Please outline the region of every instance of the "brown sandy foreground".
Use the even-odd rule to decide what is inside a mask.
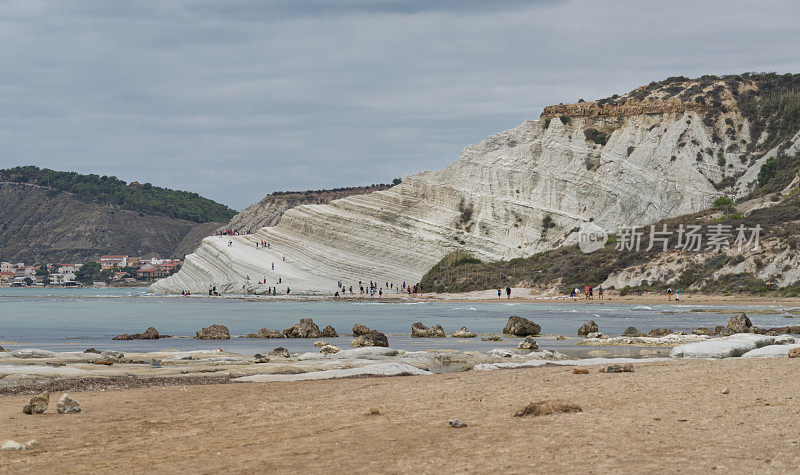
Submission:
[[[259,383],[158,387],[103,392],[95,391],[71,393],[84,406],[82,414],[58,415],[54,409],[56,393],[45,415],[31,416],[20,413],[27,396],[0,397],[0,438],[21,441],[36,439],[40,446],[28,450],[0,452],[0,472],[105,473],[183,472],[188,473],[316,473],[593,472],[707,472],[713,469],[737,472],[797,472],[800,465],[800,359],[731,359],[719,361],[673,361],[636,364],[634,373],[604,374],[592,366],[588,375],[572,374],[573,367],[550,367],[434,375],[277,383]],[[519,418],[512,416],[527,403],[552,399],[580,405],[584,412]],[[469,424],[456,430],[447,425],[452,417]],[[368,415],[371,408],[379,409],[380,415]]]

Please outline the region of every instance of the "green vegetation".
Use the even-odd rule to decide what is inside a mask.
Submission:
[[[593,128],[588,128],[583,131],[586,139],[600,145],[606,145],[607,142],[610,136],[610,134],[603,132]]]
[[[29,183],[71,193],[80,200],[93,203],[118,206],[123,209],[134,211],[144,214],[164,216],[202,223],[214,221],[224,223],[228,222],[237,212],[224,205],[190,192],[173,190],[154,186],[148,183],[142,184],[135,183],[128,184],[124,181],[112,176],[85,175],[72,172],[63,172],[32,166],[25,166],[8,169],[0,169],[0,181],[8,181],[16,183]]]
[[[556,226],[556,225],[550,214],[548,214],[543,218],[542,225],[543,232]]]
[[[720,196],[713,203],[714,207],[726,207],[732,205],[733,201],[728,197],[724,196]]]
[[[780,153],[775,157],[769,158],[762,166],[758,175],[757,187],[754,193],[755,196],[760,196],[781,191],[792,182],[800,170],[800,153],[795,154],[793,158],[784,153]]]
[[[75,272],[76,280],[84,284],[85,285],[89,285],[93,284],[95,280],[101,280],[100,276],[101,272],[101,265],[96,262],[88,262],[84,264]]]
[[[538,253],[529,257],[489,263],[461,263],[451,266],[445,258],[422,277],[421,284],[423,291],[444,292],[461,292],[517,285],[548,288],[557,285],[560,292],[567,293],[573,288],[600,284],[611,275],[624,269],[639,269],[658,257],[662,252],[659,246],[647,251],[647,239],[645,235],[640,252],[618,252],[612,244],[615,240],[610,238],[605,248],[590,254],[585,254],[575,245]],[[664,282],[649,282],[637,290],[661,290],[668,286],[665,282],[673,278],[678,278],[677,288],[685,289],[694,284],[708,292],[777,292],[787,295],[800,291],[800,287],[779,289],[744,278],[713,279],[714,272],[726,265],[733,265],[741,256],[729,256],[721,254],[702,263],[690,265],[681,275],[664,274]],[[791,198],[770,207],[759,209],[745,217],[738,213],[720,218],[716,221],[728,225],[735,229],[743,223],[748,229],[758,225],[762,228],[761,239],[773,238],[786,245],[791,252],[800,252],[800,199]],[[658,230],[665,223],[669,230],[676,230],[679,225],[708,225],[715,209],[695,214],[663,220],[655,224]],[[677,246],[677,233],[673,233],[668,242],[669,249]]]

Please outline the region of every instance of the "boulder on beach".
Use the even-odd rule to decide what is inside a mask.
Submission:
[[[593,332],[586,335],[587,340],[588,339],[608,339],[610,338],[606,335],[600,332]]]
[[[118,335],[112,338],[112,340],[133,340],[142,339],[146,340],[159,339],[160,335],[158,331],[153,327],[148,327],[143,333],[131,334],[124,334]]]
[[[788,355],[789,358],[800,358],[800,348],[793,348],[789,350]]]
[[[585,336],[590,333],[594,333],[599,332],[599,328],[597,323],[593,320],[590,321],[582,325],[579,329],[577,333],[580,336]]]
[[[246,335],[246,338],[259,338],[263,339],[276,338],[284,338],[284,335],[280,332],[275,330],[271,330],[267,328],[262,328],[256,333],[250,333]]]
[[[125,357],[124,353],[118,351],[108,350],[100,353],[100,358],[107,361],[115,361],[119,362]]]
[[[101,354],[101,351],[98,350],[92,347],[84,350],[84,353],[89,354]]]
[[[420,322],[416,322],[411,325],[412,330],[411,337],[418,338],[443,338],[446,336],[444,331],[440,324],[433,327],[428,327]]]
[[[268,356],[275,356],[279,357],[290,358],[290,355],[287,349],[283,347],[278,347],[268,353]]]
[[[322,337],[333,338],[337,337],[339,336],[335,329],[332,326],[328,325],[322,330],[321,335]]]
[[[766,346],[775,344],[775,338],[768,336],[747,333],[743,333],[699,342],[676,346],[670,352],[670,358],[724,358],[741,356],[749,351]]]
[[[529,350],[533,351],[538,350],[538,344],[532,336],[527,336],[523,341],[518,344],[518,349]]]
[[[708,328],[702,327],[700,327],[692,331],[692,334],[697,335],[713,336],[714,335],[714,331]]]
[[[227,327],[223,325],[218,324],[214,324],[204,328],[200,331],[197,331],[196,334],[195,339],[205,339],[209,340],[214,339],[230,339],[230,333]]]
[[[632,372],[634,371],[634,367],[632,363],[627,363],[625,364],[615,364],[607,366],[601,369],[600,372],[605,373],[615,373]]]
[[[369,333],[370,329],[366,326],[358,323],[353,326],[352,332],[353,336],[358,336]]]
[[[518,336],[534,336],[539,335],[541,328],[539,325],[527,319],[517,316],[510,316],[502,333]]]
[[[361,335],[355,338],[351,343],[351,347],[357,348],[362,347],[388,347],[388,339],[386,335],[375,330],[371,330],[370,332]]]
[[[61,414],[80,413],[82,410],[80,404],[71,397],[65,393],[60,398],[57,403],[57,413]]]
[[[283,333],[286,338],[319,338],[321,334],[319,327],[315,324],[311,318],[301,318],[299,323],[292,326],[284,330]]]
[[[333,354],[337,353],[341,351],[341,348],[335,345],[327,344],[320,348],[320,352],[324,354]]]
[[[23,408],[23,414],[41,414],[45,412],[49,404],[49,398],[50,396],[48,391],[45,391],[31,398],[27,404]]]
[[[321,340],[314,342],[314,346],[317,347],[322,347],[328,345],[329,343],[325,341]]]
[[[731,317],[727,325],[726,329],[734,333],[753,333],[753,326],[750,320],[745,313],[740,313]]]
[[[473,338],[477,336],[475,333],[470,332],[467,328],[468,327],[462,327],[451,335],[453,336],[451,337],[458,338]]]
[[[645,334],[639,331],[636,327],[630,325],[627,329],[622,332],[622,336],[627,337],[640,337],[645,336]]]
[[[657,328],[659,329],[654,329],[649,332],[648,335],[650,337],[662,337],[673,333],[672,330],[663,328]]]
[[[266,363],[270,361],[269,357],[266,356],[261,354],[255,354],[253,358],[255,363]]]

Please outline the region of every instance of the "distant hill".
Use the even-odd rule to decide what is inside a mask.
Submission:
[[[31,263],[60,262],[83,262],[110,253],[181,258],[193,251],[204,237],[212,234],[236,212],[229,208],[193,193],[125,182],[114,177],[61,172],[33,167],[18,167],[0,170],[0,260]]]
[[[93,174],[84,175],[73,172],[65,172],[31,166],[0,169],[0,182],[22,183],[38,185],[52,189],[71,193],[77,200],[104,205],[110,205],[148,215],[169,217],[199,223],[216,222],[225,223],[237,213],[224,205],[191,192],[175,190],[154,186],[149,183],[140,184],[136,182],[129,183],[112,176],[101,176]]]

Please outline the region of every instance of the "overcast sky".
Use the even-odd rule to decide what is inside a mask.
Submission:
[[[30,164],[49,168],[110,175],[173,188],[192,190],[239,209],[276,190],[309,189],[387,182],[398,176],[449,165],[466,145],[540,115],[543,105],[604,97],[673,75],[693,76],[758,71],[800,72],[800,1],[538,1],[250,0],[52,0],[0,0],[0,167]]]

